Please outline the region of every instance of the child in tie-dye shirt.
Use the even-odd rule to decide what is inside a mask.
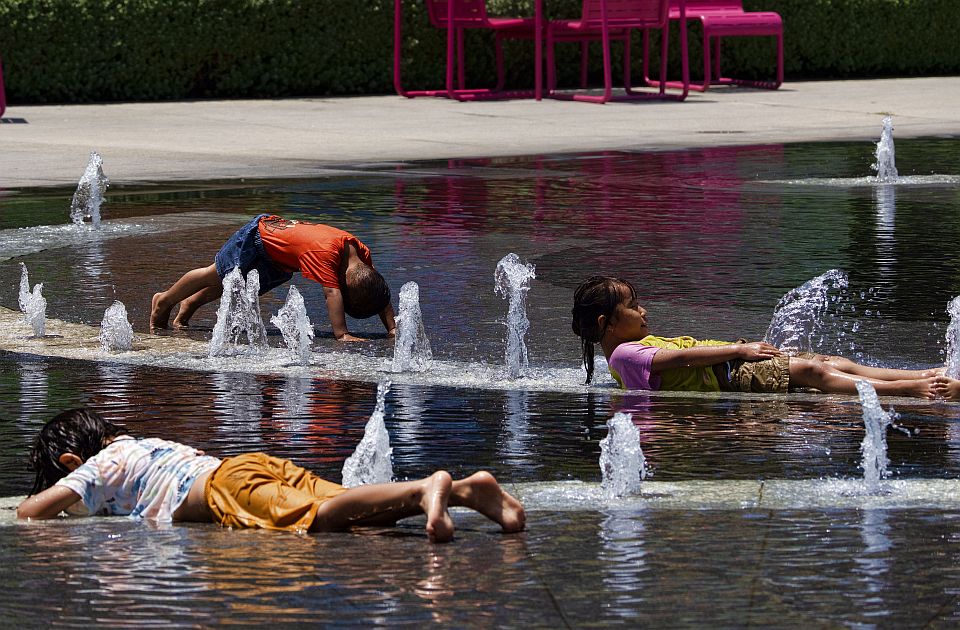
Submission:
[[[471,507],[499,524],[505,532],[520,532],[526,524],[521,502],[502,490],[492,475],[482,471],[456,482],[443,470],[417,481],[367,485],[349,489],[324,480],[290,462],[261,453],[248,453],[221,460],[179,443],[153,438],[137,439],[89,409],[75,409],[61,413],[43,426],[30,458],[36,477],[31,495],[18,506],[19,518],[53,518],[63,511],[76,512],[80,502],[90,515],[121,515],[158,521],[213,521],[223,526],[302,531],[340,531],[355,526],[392,524],[401,519],[420,514],[427,515],[426,531],[431,541],[446,542],[453,538],[454,526],[447,506]]]

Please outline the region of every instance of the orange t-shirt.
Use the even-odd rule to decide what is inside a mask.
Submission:
[[[362,262],[368,265],[373,266],[370,250],[354,236],[347,232],[331,226],[286,219],[273,215],[261,219],[258,228],[265,252],[272,262],[287,272],[300,271],[304,277],[314,280],[326,287],[340,289],[338,272],[343,254],[347,245],[352,244],[357,251]]]

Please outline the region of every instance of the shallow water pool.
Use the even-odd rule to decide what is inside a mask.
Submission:
[[[150,297],[192,267],[208,264],[222,241],[248,217],[264,210],[340,225],[362,238],[394,291],[410,279],[418,282],[426,329],[443,376],[396,377],[385,407],[397,476],[410,479],[443,467],[460,476],[482,467],[522,489],[562,481],[599,482],[599,442],[614,411],[631,411],[656,482],[858,478],[862,432],[859,400],[842,396],[689,396],[619,393],[602,373],[595,386],[582,387],[578,345],[568,322],[574,286],[592,273],[616,274],[636,283],[655,334],[761,338],[781,294],[830,269],[847,270],[851,284],[832,301],[817,340],[818,349],[905,368],[943,364],[946,302],[960,293],[960,184],[960,145],[956,139],[898,141],[896,166],[919,183],[880,187],[856,181],[870,174],[872,145],[816,144],[355,166],[340,176],[310,181],[221,182],[109,190],[103,217],[129,231],[79,242],[43,241],[36,227],[67,223],[70,191],[9,191],[0,197],[1,263],[0,305],[16,309],[20,261],[28,266],[32,282],[43,282],[50,317],[96,325],[115,298],[124,301],[136,330],[145,333]],[[480,518],[458,512],[459,538],[449,546],[429,546],[416,519],[394,529],[322,536],[227,531],[205,526],[152,527],[117,519],[30,524],[12,522],[9,499],[0,506],[0,555],[7,567],[0,612],[6,618],[67,625],[168,622],[192,626],[226,622],[576,626],[613,625],[947,625],[958,617],[960,510],[947,507],[765,507],[755,504],[656,506],[581,504],[529,503],[528,533],[504,537]],[[295,277],[318,333],[313,369],[194,369],[0,353],[0,496],[22,496],[30,486],[23,460],[36,429],[55,411],[88,404],[141,435],[173,438],[223,456],[257,448],[290,458],[336,481],[373,410],[380,365],[393,354],[375,318],[350,325],[374,340],[344,349],[331,340],[320,288]],[[905,432],[888,433],[892,479],[956,479],[960,474],[960,406],[896,400]],[[511,251],[537,267],[528,297],[530,378],[516,382],[502,378],[505,302],[492,291],[495,263]],[[215,321],[213,304],[196,314],[196,329],[176,334],[206,340]],[[264,315],[277,312],[287,293],[280,289],[262,299]]]

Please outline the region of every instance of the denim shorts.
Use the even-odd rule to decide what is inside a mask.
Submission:
[[[238,265],[244,278],[251,269],[257,269],[259,276],[260,287],[259,291],[261,295],[290,280],[294,274],[279,269],[268,257],[263,246],[258,227],[260,218],[271,215],[261,214],[234,233],[221,248],[214,259],[217,272],[221,280]]]

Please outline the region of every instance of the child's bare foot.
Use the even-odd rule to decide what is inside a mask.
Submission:
[[[893,382],[903,384],[903,394],[909,396],[930,399],[937,398],[938,394],[935,387],[937,379],[943,377],[931,377],[920,379],[912,379]]]
[[[429,539],[433,542],[449,542],[454,536],[454,524],[447,509],[453,483],[450,474],[444,471],[439,471],[428,477],[421,499],[421,507],[427,518],[426,529]]]
[[[934,381],[934,390],[937,396],[949,400],[960,400],[960,380],[944,376],[938,376]]]
[[[160,303],[162,293],[155,293],[152,298],[150,321],[150,329],[164,329],[168,327],[168,323],[171,307],[161,308]]]
[[[471,476],[453,483],[452,504],[473,509],[499,524],[505,532],[509,533],[522,531],[525,527],[525,512],[521,503],[514,497],[502,489],[492,474],[486,471],[479,471]]]
[[[180,329],[184,329],[189,327],[189,320],[181,318],[181,313],[179,312],[174,318],[172,324],[173,328],[180,330]]]

